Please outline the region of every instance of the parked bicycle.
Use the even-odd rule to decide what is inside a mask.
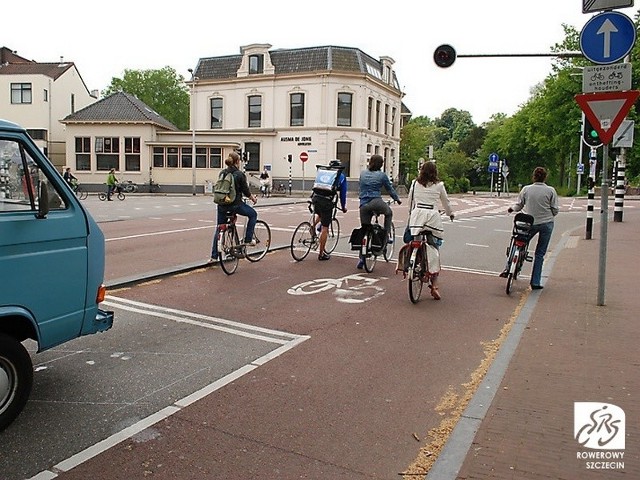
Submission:
[[[271,233],[270,228],[266,222],[262,220],[257,220],[254,231],[253,238],[255,245],[248,245],[241,242],[240,238],[244,239],[244,229],[246,229],[246,223],[245,223],[242,236],[239,235],[237,224],[237,213],[232,213],[227,215],[225,224],[219,225],[218,240],[218,248],[220,264],[224,272],[228,275],[235,273],[241,258],[245,258],[251,262],[258,262],[268,253],[271,243]]]
[[[395,239],[395,226],[392,221],[390,234],[388,239],[383,226],[379,225],[379,219],[380,213],[374,213],[374,222],[369,226],[362,227],[364,230],[359,251],[359,256],[363,262],[363,265],[366,272],[371,273],[376,265],[377,257],[381,255],[384,257],[385,261],[389,262],[393,258]],[[395,204],[394,200],[386,200],[387,205]]]
[[[507,259],[507,268],[503,273],[503,277],[505,274],[507,279],[506,288],[506,293],[510,294],[513,282],[519,275],[525,261],[533,262],[533,257],[528,254],[528,250],[530,238],[530,231],[534,221],[534,217],[524,213],[520,212],[515,215],[510,243],[506,251]]]
[[[307,200],[309,213],[311,213],[309,221],[304,221],[297,226],[291,239],[290,246],[291,254],[295,261],[300,261],[304,260],[312,249],[315,251],[319,248],[320,232],[317,230],[313,205],[311,200]],[[332,219],[328,229],[328,235],[325,249],[327,253],[331,253],[336,247],[339,239],[340,229],[340,224],[336,217],[337,207],[337,202],[334,201]]]
[[[113,193],[112,191],[112,196],[117,196],[117,198],[121,201],[125,200],[126,197],[122,190],[122,187],[118,183],[115,187]],[[107,193],[105,192],[100,192],[98,195],[99,200],[104,201],[107,199]]]
[[[71,187],[78,199],[83,200],[87,198],[88,196],[88,192],[80,185],[76,179],[72,179],[70,183]]]
[[[124,193],[136,193],[138,190],[138,185],[130,180],[126,180],[121,183],[122,189]]]

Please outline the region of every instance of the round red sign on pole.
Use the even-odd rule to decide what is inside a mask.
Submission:
[[[299,157],[302,162],[306,162],[308,159],[308,153],[306,152],[301,152],[299,156]]]

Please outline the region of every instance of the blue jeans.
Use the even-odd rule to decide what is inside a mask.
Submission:
[[[233,207],[218,206],[217,211],[217,226],[214,233],[211,257],[215,259],[218,258],[218,249],[217,243],[219,231],[219,224],[225,224],[228,214],[235,213],[239,215],[248,217],[244,242],[250,242],[253,238],[255,227],[257,220],[257,213],[255,209],[246,203],[242,202],[241,204],[232,206]]]
[[[533,225],[531,229],[531,240],[538,233],[538,239],[535,251],[534,260],[532,271],[530,285],[541,285],[542,267],[551,237],[554,226],[554,222],[552,221],[546,223]]]

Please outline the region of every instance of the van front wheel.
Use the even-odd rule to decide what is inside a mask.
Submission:
[[[0,333],[0,431],[4,430],[18,415],[26,405],[33,383],[33,367],[30,355],[21,343],[9,336]]]

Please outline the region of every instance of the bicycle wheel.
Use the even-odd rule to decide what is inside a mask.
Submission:
[[[239,257],[236,253],[238,246],[237,236],[234,229],[229,227],[222,231],[219,237],[219,243],[218,247],[220,264],[224,272],[228,275],[233,274],[237,269],[239,261]]]
[[[408,281],[409,297],[412,303],[417,303],[421,295],[423,285],[424,263],[423,253],[421,248],[412,248],[409,253],[410,262],[408,274]]]
[[[122,201],[126,198],[124,193],[121,190],[117,195],[118,200]]]
[[[312,225],[308,222],[303,222],[298,225],[293,234],[290,245],[291,254],[295,261],[302,261],[309,253],[314,242],[312,231]]]
[[[373,271],[378,257],[371,252],[371,247],[373,234],[372,230],[369,229],[366,235],[365,242],[366,240],[366,247],[365,249],[366,253],[364,256],[360,255],[363,261],[365,271],[368,273],[374,272]]]
[[[102,192],[101,191],[98,195],[99,200],[101,201],[105,201],[107,197],[106,193]]]
[[[271,242],[271,233],[270,228],[266,222],[261,220],[258,220],[255,227],[253,238],[256,242],[255,246],[246,245],[246,258],[252,262],[258,262],[268,253]]]
[[[333,252],[338,244],[340,231],[340,226],[339,222],[337,218],[333,218],[329,226],[327,240],[325,246],[325,252],[329,253]]]
[[[81,200],[85,200],[88,196],[88,192],[82,187],[78,186],[75,191],[77,197]]]
[[[393,223],[391,224],[391,228],[390,237],[391,243],[388,242],[383,253],[383,254],[385,261],[389,262],[393,257],[395,241],[395,227]]]
[[[517,265],[519,260],[519,248],[514,246],[511,253],[509,265],[509,272],[507,277],[506,292],[508,295],[510,294],[513,282],[517,277],[518,269]]]

